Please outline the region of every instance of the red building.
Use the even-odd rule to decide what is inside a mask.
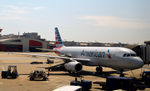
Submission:
[[[26,38],[9,38],[7,39],[1,39],[0,42],[0,51],[15,52],[23,52],[27,51],[34,52],[41,51],[36,49],[38,48],[47,48],[48,46],[48,42],[36,39]]]

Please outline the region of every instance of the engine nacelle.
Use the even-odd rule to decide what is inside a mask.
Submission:
[[[77,72],[82,70],[82,64],[80,62],[74,61],[72,62],[71,62],[64,64],[65,69],[71,72]]]

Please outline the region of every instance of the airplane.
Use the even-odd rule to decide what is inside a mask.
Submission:
[[[39,56],[43,57],[52,58],[63,59],[64,61],[64,63],[63,64],[66,70],[71,73],[73,72],[77,72],[82,70],[82,65],[91,66],[97,66],[96,68],[96,72],[98,73],[102,73],[103,69],[102,67],[108,67],[117,70],[122,73],[124,71],[131,70],[139,68],[141,68],[144,64],[143,60],[140,57],[136,56],[136,53],[130,49],[122,47],[90,47],[72,46],[65,46],[62,41],[58,28],[56,26],[55,30],[55,34],[56,46],[53,50],[55,53],[59,55],[59,56],[41,55],[36,55],[35,53],[35,56]]]

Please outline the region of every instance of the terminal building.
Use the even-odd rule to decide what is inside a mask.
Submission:
[[[136,55],[140,56],[145,63],[148,64],[150,63],[150,41],[145,41],[145,43],[144,41],[145,45],[139,45],[133,48],[133,50],[138,54]]]
[[[28,52],[28,51],[32,52],[36,52],[41,51],[36,48],[48,48],[48,42],[43,39],[40,39],[40,36],[36,33],[24,33],[23,35],[19,36],[16,37],[16,35],[13,37],[8,36],[7,38],[5,35],[5,38],[1,37],[0,42],[0,51],[15,52]]]

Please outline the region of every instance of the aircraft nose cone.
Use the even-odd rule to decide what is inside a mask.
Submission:
[[[134,60],[136,60],[136,64],[137,68],[139,68],[143,66],[144,64],[143,60],[139,57],[135,57]]]

